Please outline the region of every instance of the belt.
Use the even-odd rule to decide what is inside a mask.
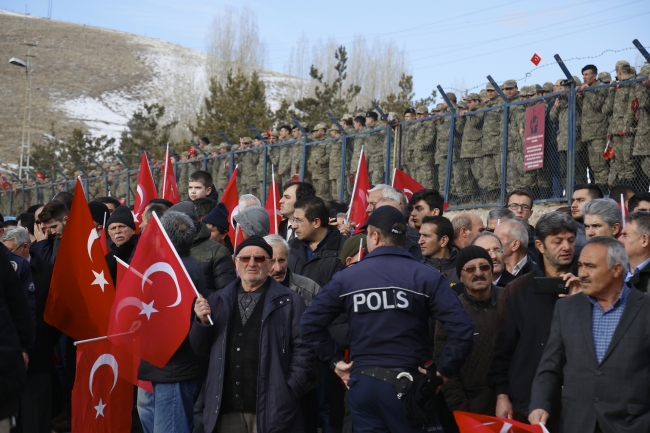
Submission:
[[[411,387],[413,383],[413,375],[404,369],[392,369],[381,367],[369,367],[360,371],[359,373],[391,384],[394,386],[397,393],[397,398],[401,399]]]

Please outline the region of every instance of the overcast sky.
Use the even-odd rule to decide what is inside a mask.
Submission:
[[[451,1],[413,0],[409,2],[389,1],[335,1],[291,0],[261,1],[241,0],[237,4],[245,4],[257,14],[261,34],[267,45],[268,57],[265,67],[282,73],[294,42],[304,33],[312,42],[333,37],[341,44],[350,43],[355,34],[361,34],[371,41],[377,38],[385,41],[392,40],[405,49],[417,96],[424,97],[439,84],[446,89],[460,87],[470,89],[481,88],[489,73],[499,82],[512,78],[520,80],[520,86],[551,81],[562,77],[559,67],[553,64],[553,54],[560,54],[573,74],[581,77],[580,70],[585,64],[593,63],[602,71],[613,71],[616,60],[625,59],[639,66],[644,61],[632,44],[632,39],[637,39],[650,48],[650,0],[623,0],[616,2],[601,0],[548,0],[541,2],[526,0],[503,0],[487,1],[469,0]],[[52,0],[52,19],[95,26],[153,37],[202,51],[206,51],[206,37],[212,20],[221,7],[230,3],[219,0],[111,0],[102,2],[90,0]],[[44,17],[48,15],[48,0],[0,0],[0,8]],[[543,58],[537,70],[530,60],[535,52]]]

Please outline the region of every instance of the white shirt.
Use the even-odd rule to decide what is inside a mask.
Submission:
[[[528,256],[526,254],[523,259],[514,266],[512,273],[515,276],[517,276],[521,270],[526,264],[528,260]]]

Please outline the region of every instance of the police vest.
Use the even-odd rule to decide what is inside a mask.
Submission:
[[[351,300],[354,313],[365,313],[392,310],[401,310],[410,311],[413,303],[413,293],[424,295],[401,287],[383,287],[381,288],[369,288],[360,290],[342,295],[341,297],[349,296]]]

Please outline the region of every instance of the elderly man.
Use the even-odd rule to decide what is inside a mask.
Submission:
[[[516,277],[527,274],[535,268],[536,264],[532,257],[527,250],[529,241],[528,237],[528,233],[524,225],[517,220],[507,220],[497,226],[494,233],[502,243],[505,257],[505,264],[506,270]]]
[[[632,212],[626,216],[626,224],[619,239],[624,244],[629,261],[629,268],[626,275],[626,283],[645,293],[650,293],[650,213],[646,212]]]
[[[588,240],[580,255],[578,263],[578,276],[582,292],[559,302],[555,306],[550,334],[532,386],[529,421],[533,424],[546,423],[552,411],[553,402],[559,392],[562,396],[562,429],[566,432],[650,432],[650,413],[647,404],[650,399],[650,340],[640,337],[650,334],[650,298],[625,283],[627,256],[623,245],[612,237],[598,236]]]
[[[108,229],[108,233],[113,243],[111,244],[109,253],[105,257],[114,282],[116,281],[117,271],[117,262],[115,256],[127,263],[129,263],[135,251],[138,241],[140,235],[135,234],[135,222],[131,211],[126,206],[119,206],[111,215],[106,224]]]
[[[383,198],[389,198],[395,200],[399,204],[401,199],[399,193],[395,189],[388,185],[384,184],[378,184],[368,191],[368,205],[366,211],[369,214],[373,212],[378,201]]]
[[[500,318],[503,322],[498,335],[488,381],[497,394],[496,416],[523,421],[528,420],[532,382],[550,331],[553,312],[559,295],[536,293],[534,289],[534,277],[556,277],[569,278],[568,273],[576,274],[574,263],[575,243],[577,228],[575,221],[567,215],[559,212],[549,212],[541,217],[536,224],[536,246],[540,253],[541,260],[538,268],[510,283],[505,289],[504,304]]]
[[[493,233],[485,231],[476,238],[472,244],[484,248],[490,256],[492,261],[492,283],[497,286],[504,287],[516,278],[505,268],[505,256],[502,244],[498,237]]]
[[[463,285],[464,289],[459,298],[461,304],[475,325],[474,340],[471,352],[465,360],[459,374],[450,377],[448,382],[441,388],[450,411],[459,410],[494,416],[496,399],[494,392],[488,385],[486,379],[491,360],[497,332],[497,313],[504,289],[496,286],[492,283],[493,259],[483,247],[472,245],[460,250],[457,257],[457,275]],[[441,323],[437,322],[436,326],[434,350],[434,361],[437,362],[447,343],[447,331]]]
[[[497,207],[492,209],[488,212],[486,224],[486,231],[494,232],[497,226],[503,222],[507,220],[514,220],[516,217],[515,213],[507,208],[503,207]]]
[[[270,275],[278,282],[300,294],[307,306],[309,305],[320,289],[319,285],[310,279],[291,272],[288,268],[288,257],[290,248],[288,243],[279,235],[268,235],[263,238],[273,248],[273,255],[271,259],[271,266]]]
[[[453,243],[460,249],[464,248],[467,246],[471,245],[472,241],[483,231],[486,229],[481,219],[476,215],[469,213],[462,213],[457,215],[452,219],[452,223],[454,230],[454,236]]]
[[[270,220],[268,212],[262,206],[249,206],[239,213],[233,216],[233,218],[241,230],[242,239],[246,239],[252,235],[256,235],[262,237],[269,235],[270,225]]]
[[[177,433],[192,433],[193,423],[194,405],[201,389],[207,368],[207,359],[193,352],[188,335],[165,366],[160,368],[141,360],[137,378],[153,382],[153,393],[138,388],[137,407],[144,433],[172,432]],[[161,217],[161,223],[193,284],[202,296],[208,295],[202,269],[198,262],[191,257],[191,249],[196,233],[192,220],[186,214],[171,209]],[[119,207],[112,215],[119,211]]]
[[[239,278],[222,290],[210,296],[208,300],[199,298],[195,305],[196,317],[190,331],[190,341],[195,352],[210,356],[207,381],[204,417],[205,432],[302,432],[303,426],[298,403],[305,391],[313,359],[311,352],[302,342],[299,333],[299,320],[306,307],[300,295],[270,277],[273,249],[262,237],[252,236],[236,247],[235,256]],[[214,325],[210,325],[208,315],[214,319]]]
[[[586,203],[582,209],[586,238],[589,239],[596,236],[607,236],[617,238],[622,227],[622,215],[617,203],[611,199],[595,199]]]

